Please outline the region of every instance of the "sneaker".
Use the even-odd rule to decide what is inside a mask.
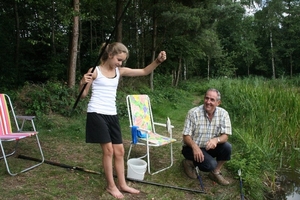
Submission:
[[[225,185],[223,186],[229,185],[229,182],[226,180],[224,178],[221,173],[222,172],[220,172],[216,174],[212,172],[210,172],[209,175],[208,175],[210,179],[216,182],[221,185]]]
[[[193,161],[185,159],[181,162],[183,163],[184,170],[187,176],[193,179],[197,179],[197,175],[195,169],[195,165],[194,167]]]

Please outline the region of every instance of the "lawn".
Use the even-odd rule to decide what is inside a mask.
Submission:
[[[99,144],[85,144],[85,116],[65,117],[54,115],[48,115],[36,120],[37,128],[39,132],[39,136],[46,161],[63,164],[69,166],[75,166],[100,173],[101,174],[90,173],[78,170],[74,170],[50,164],[45,163],[34,169],[16,176],[10,176],[6,171],[3,159],[0,162],[0,178],[2,183],[1,192],[1,199],[21,200],[50,199],[83,199],[87,200],[102,199],[108,200],[113,198],[109,193],[105,191],[106,184],[101,161],[103,155]],[[146,171],[143,183],[129,180],[127,184],[138,189],[142,192],[137,195],[125,194],[125,199],[164,199],[240,199],[238,176],[229,172],[226,168],[222,172],[232,185],[226,187],[220,186],[209,179],[206,173],[201,173],[204,187],[204,193],[201,189],[199,180],[194,180],[187,177],[184,172],[181,162],[183,158],[181,154],[181,133],[184,120],[185,114],[190,107],[199,103],[199,97],[191,99],[187,105],[179,110],[173,108],[170,118],[174,127],[172,136],[178,140],[173,144],[174,160],[174,165],[169,169],[155,175],[149,175]],[[17,170],[22,166],[34,162],[29,160],[17,158],[21,155],[37,158],[37,152],[33,150],[36,147],[31,138],[20,142],[20,150],[16,152],[16,156],[9,158],[12,170]],[[151,159],[154,168],[158,168],[168,162],[167,151],[166,147],[150,149],[154,156]],[[126,158],[131,138],[129,131],[128,119],[122,116],[120,120],[122,128]],[[133,155],[138,156],[144,150],[138,147],[133,150]],[[160,114],[158,122],[165,121],[166,115]],[[125,176],[127,170],[126,161],[125,159]],[[9,147],[10,143],[5,145]],[[158,130],[162,132],[165,130]]]
[[[126,158],[131,139],[125,98],[127,94],[146,94],[150,96],[155,121],[163,123],[169,116],[174,127],[172,136],[178,140],[173,144],[174,164],[171,168],[156,175],[145,174],[144,182],[128,180],[128,184],[140,190],[141,194],[135,195],[125,194],[125,199],[180,199],[184,198],[205,200],[216,199],[240,199],[240,191],[238,169],[242,169],[243,191],[246,199],[259,199],[276,198],[280,189],[276,182],[283,158],[285,158],[286,168],[296,168],[299,158],[299,153],[295,151],[294,147],[299,147],[299,120],[300,114],[299,79],[285,79],[267,80],[257,77],[241,79],[216,79],[204,82],[197,80],[183,83],[180,88],[168,87],[158,87],[153,91],[144,85],[126,81],[130,85],[124,85],[118,93],[117,98],[118,113],[122,130],[125,153],[125,176],[127,171]],[[80,101],[75,112],[70,117],[70,102],[74,101],[72,93],[63,87],[57,87],[57,82],[37,87],[29,86],[22,88],[20,93],[15,92],[16,107],[26,113],[37,112],[36,124],[46,161],[71,166],[67,168],[50,164],[46,162],[37,168],[22,174],[12,177],[6,172],[4,162],[0,159],[0,178],[3,183],[1,189],[1,199],[114,199],[105,190],[106,184],[102,166],[102,152],[99,144],[85,144],[85,116],[87,99]],[[233,133],[229,140],[233,148],[231,159],[221,171],[232,184],[226,187],[217,185],[208,178],[206,173],[201,174],[204,185],[205,193],[201,190],[199,181],[190,179],[185,174],[181,163],[183,159],[181,152],[181,133],[183,128],[185,117],[189,109],[202,103],[203,94],[210,87],[218,88],[222,94],[222,102],[221,106],[229,112],[233,129]],[[32,141],[23,141],[19,144],[22,150],[17,152],[15,157],[9,158],[12,170],[16,170],[22,166],[33,162],[33,161],[16,158],[20,155],[38,158]],[[151,149],[153,168],[158,169],[168,162],[167,151],[166,147]],[[134,148],[133,157],[139,157],[144,150],[140,148]],[[70,170],[73,166],[97,172],[93,173],[77,170]],[[60,91],[52,91],[53,88],[60,88]],[[158,133],[166,133],[163,128]]]

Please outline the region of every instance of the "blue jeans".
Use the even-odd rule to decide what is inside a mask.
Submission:
[[[198,166],[201,171],[208,172],[212,171],[216,168],[217,164],[217,161],[229,161],[231,158],[231,153],[232,147],[230,143],[227,142],[222,144],[218,144],[216,148],[207,151],[205,148],[201,148],[202,152],[204,156],[204,161],[200,163],[194,160],[194,157],[192,148],[188,146],[183,146],[182,151],[183,156],[188,160],[192,160],[195,166]]]

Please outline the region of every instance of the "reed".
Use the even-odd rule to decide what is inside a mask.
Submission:
[[[233,130],[233,135],[231,139],[234,144],[234,151],[232,161],[228,164],[235,172],[239,168],[243,168],[245,181],[245,185],[261,191],[250,195],[255,199],[261,199],[263,191],[271,187],[269,186],[274,184],[277,169],[284,166],[295,167],[300,153],[294,149],[300,146],[299,141],[299,127],[300,107],[300,96],[298,82],[294,82],[286,79],[276,80],[267,80],[260,78],[247,78],[245,79],[237,79],[231,80],[225,79],[213,80],[209,83],[221,91],[223,100],[222,106],[229,111],[234,129]],[[257,177],[263,179],[258,182]],[[269,179],[269,182],[264,182]]]

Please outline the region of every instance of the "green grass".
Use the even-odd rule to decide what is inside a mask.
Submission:
[[[244,183],[244,192],[247,199],[263,199],[266,192],[274,191],[276,174],[282,162],[288,166],[293,166],[299,158],[299,154],[293,151],[294,147],[299,147],[299,113],[300,106],[299,89],[295,80],[265,80],[257,78],[249,79],[219,79],[206,82],[193,81],[182,83],[179,88],[163,87],[157,86],[153,92],[143,86],[130,90],[126,87],[120,89],[117,100],[120,120],[123,135],[126,158],[131,138],[128,121],[125,98],[126,94],[139,93],[147,93],[151,98],[155,122],[165,122],[169,116],[174,126],[173,136],[178,141],[173,145],[174,159],[174,164],[170,169],[155,175],[145,174],[144,180],[165,185],[198,190],[201,189],[199,181],[190,179],[184,174],[181,164],[183,157],[181,153],[181,134],[186,114],[189,109],[202,103],[204,91],[210,87],[214,87],[220,90],[222,95],[222,102],[221,106],[228,110],[232,121],[233,133],[229,140],[233,146],[232,160],[226,164],[223,173],[233,183],[227,187],[217,185],[209,180],[206,173],[201,174],[207,194],[197,193],[175,189],[171,187],[164,187],[128,181],[128,184],[141,190],[141,194],[137,195],[125,194],[125,199],[199,199],[207,200],[214,199],[239,199],[239,186],[237,170],[242,168],[242,176]],[[72,170],[44,163],[43,165],[28,172],[12,177],[7,174],[3,160],[0,161],[1,196],[7,199],[114,199],[105,190],[105,179],[102,167],[102,152],[99,144],[85,144],[85,101],[80,101],[75,116],[64,117],[55,113],[44,115],[38,115],[35,121],[46,160],[71,166],[77,166],[102,173],[101,175],[93,174],[76,170]],[[152,149],[153,154],[152,161],[154,168],[158,168],[167,163],[169,158],[164,154],[168,150],[164,147]],[[28,156],[37,157],[37,152],[32,150],[34,145],[31,141],[28,145],[24,140],[19,144],[23,150],[16,153]],[[17,169],[31,161],[10,157],[12,169]],[[137,148],[132,151],[134,156],[138,156],[143,149]],[[159,129],[159,133],[166,130]],[[125,159],[125,171],[127,169]]]

